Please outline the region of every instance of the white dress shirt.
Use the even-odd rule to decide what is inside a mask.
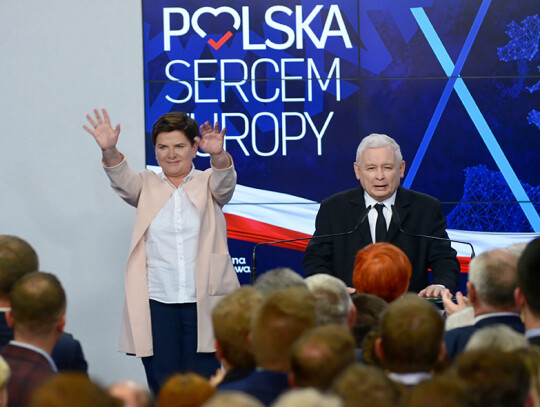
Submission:
[[[146,260],[149,298],[164,303],[189,303],[196,302],[195,272],[196,258],[200,221],[197,209],[189,199],[182,186],[193,178],[194,168],[192,164],[192,169],[181,185],[175,189],[168,200],[152,221],[145,235],[146,239]],[[169,182],[165,175],[161,173],[162,177]]]

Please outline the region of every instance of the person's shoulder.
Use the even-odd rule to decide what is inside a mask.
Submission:
[[[226,383],[222,383],[217,386],[217,390],[219,391],[228,390],[243,391],[247,388],[249,388],[249,379],[251,375],[251,374],[247,376],[236,380],[230,381]]]
[[[145,169],[141,171],[140,174],[143,178],[158,179],[162,178],[161,176],[161,172],[157,173],[154,171],[149,169]]]
[[[449,330],[445,332],[444,337],[445,342],[454,341],[452,340],[457,340],[460,338],[467,337],[471,336],[473,332],[477,329],[477,327],[473,325],[466,325],[468,326],[463,326],[452,329]]]
[[[420,192],[405,188],[401,186],[398,189],[398,198],[404,198],[414,204],[422,203],[428,205],[439,205],[440,201],[436,198],[432,196],[425,193]]]
[[[363,198],[363,188],[359,187],[354,188],[338,192],[324,199],[321,203],[321,205],[327,205],[331,206],[336,205],[340,205],[346,202],[355,202],[359,203]]]
[[[35,364],[42,364],[49,365],[49,363],[45,357],[41,353],[29,348],[23,346],[19,346],[14,344],[8,343],[0,352],[0,353],[7,361],[16,364],[22,363]]]
[[[80,342],[76,339],[73,336],[73,335],[67,332],[64,332],[58,341],[55,346],[55,348],[60,347],[74,348],[78,348],[81,347]]]

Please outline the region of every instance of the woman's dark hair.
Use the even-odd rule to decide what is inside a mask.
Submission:
[[[171,112],[163,115],[154,123],[151,135],[152,137],[152,142],[155,147],[157,138],[160,133],[167,132],[171,132],[177,130],[184,132],[192,146],[195,141],[195,137],[199,136],[199,126],[197,122],[186,114],[182,112]]]

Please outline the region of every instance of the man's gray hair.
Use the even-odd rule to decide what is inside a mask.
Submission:
[[[349,314],[352,306],[352,301],[346,285],[339,279],[333,276],[326,274],[315,274],[305,279],[308,288],[316,298],[316,319],[317,325],[324,325],[333,323],[347,326]]]
[[[517,273],[517,257],[506,250],[502,249],[493,249],[482,253],[470,261],[468,279],[474,287],[479,299],[488,305],[500,307],[509,307],[511,308],[515,306],[514,291],[518,284]]]
[[[519,259],[526,247],[528,242],[517,242],[519,243],[514,243],[504,248],[507,251],[511,253]]]
[[[486,326],[474,332],[474,333],[469,340],[464,350],[467,351],[486,348],[497,348],[503,351],[508,352],[520,349],[525,349],[529,347],[529,343],[525,336],[511,328],[510,326],[502,324],[496,324],[494,325]]]
[[[394,139],[384,134],[373,133],[363,138],[359,145],[357,149],[356,156],[356,162],[359,164],[362,152],[366,149],[371,148],[389,147],[393,149],[395,153],[396,159],[400,165],[403,160],[402,155],[400,147]]]
[[[303,277],[290,268],[286,267],[281,267],[266,271],[257,278],[253,286],[254,289],[263,294],[265,297],[277,290],[292,287],[301,287],[308,288],[303,278]]]

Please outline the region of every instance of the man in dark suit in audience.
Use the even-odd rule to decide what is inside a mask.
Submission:
[[[403,250],[410,260],[413,269],[408,289],[426,297],[440,297],[445,287],[453,292],[459,283],[460,267],[456,255],[449,242],[406,235],[399,230],[399,223],[405,232],[433,236],[447,240],[446,219],[439,201],[432,197],[400,187],[400,178],[404,177],[405,167],[399,145],[391,138],[382,134],[371,134],[363,139],[358,148],[354,165],[355,175],[362,186],[341,192],[322,201],[316,220],[316,230],[305,251],[303,265],[306,276],[318,273],[325,273],[333,275],[343,280],[348,287],[352,287],[353,263],[358,250],[372,243],[382,241],[390,242]],[[345,235],[318,239],[317,236],[347,232],[356,228],[353,233]],[[367,207],[371,207],[365,220],[358,224]],[[429,284],[428,269],[433,271],[433,284]],[[393,216],[392,206],[399,216],[399,221]]]
[[[436,367],[444,361],[446,357],[445,347],[443,342],[444,326],[444,321],[436,307],[425,299],[411,293],[407,293],[392,302],[383,315],[380,326],[380,336],[374,341],[374,350],[383,367],[387,370],[390,379],[407,387],[411,387],[431,378]]]
[[[10,407],[25,406],[33,390],[57,372],[56,366],[50,355],[54,346],[61,337],[65,323],[66,298],[64,290],[56,277],[49,273],[31,272],[19,279],[14,285],[10,293],[11,309],[6,312],[6,318],[9,326],[14,329],[14,339],[5,346],[0,353],[9,365],[11,369],[11,378],[8,384],[9,403]]]
[[[324,324],[308,330],[293,344],[290,351],[291,369],[289,376],[289,383],[295,387],[310,387],[324,392],[328,390],[337,376],[350,365],[356,362],[355,341],[347,326],[335,324]]]
[[[533,389],[531,372],[523,359],[516,352],[507,352],[494,348],[484,348],[465,352],[458,357],[455,364],[455,372],[464,382],[474,401],[474,406],[479,407],[535,407],[535,393]]]
[[[526,330],[525,335],[531,344],[540,346],[540,237],[530,241],[521,255],[518,262],[518,286],[515,291],[515,295],[516,301],[522,308],[524,316]]]
[[[30,244],[18,237],[10,235],[0,235],[0,349],[2,349],[9,341],[13,339],[13,329],[8,326],[5,317],[5,312],[10,309],[10,305],[9,294],[14,283],[25,274],[39,269],[39,262],[37,254]],[[53,349],[52,357],[59,371],[72,370],[87,373],[88,366],[84,356],[80,342],[74,338],[71,334],[64,332],[60,339]]]
[[[353,302],[346,286],[341,280],[333,276],[325,274],[318,274],[306,278],[305,281],[310,292],[314,295],[316,302],[316,321],[317,325],[335,324],[341,325],[347,328],[351,328],[354,325],[356,317],[356,308]]]
[[[305,288],[295,287],[278,290],[268,295],[264,300],[253,316],[250,335],[257,368],[249,375],[239,380],[218,386],[218,391],[231,390],[242,391],[260,400],[264,405],[270,406],[280,394],[290,388],[288,380],[288,374],[291,369],[289,355],[289,350],[296,339],[305,331],[315,325],[315,300],[310,292]]]
[[[250,329],[251,319],[256,309],[262,301],[263,295],[251,286],[244,285],[234,292],[223,297],[213,309],[211,314],[215,340],[216,356],[219,360],[223,368],[212,380],[214,384],[224,385],[246,377],[255,370],[255,360],[252,347],[248,339]]]
[[[449,357],[453,360],[458,354],[462,352],[473,333],[480,328],[496,324],[504,324],[521,333],[525,331],[520,316],[521,309],[514,299],[514,292],[517,286],[517,259],[515,255],[504,249],[493,249],[476,256],[470,263],[467,287],[469,300],[473,307],[475,318],[473,325],[461,327],[450,330],[445,333],[445,341]]]

